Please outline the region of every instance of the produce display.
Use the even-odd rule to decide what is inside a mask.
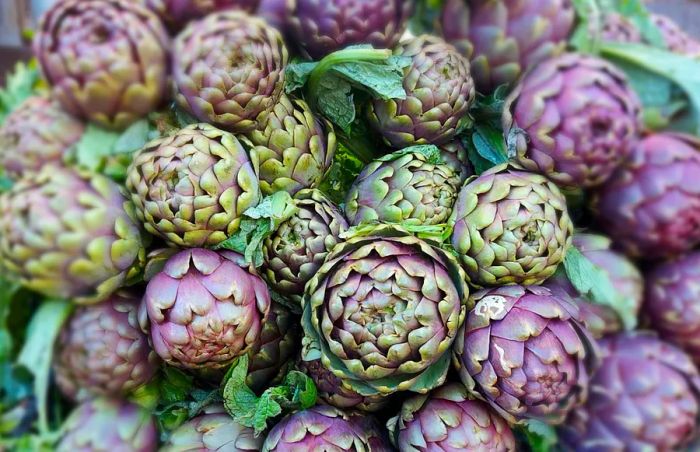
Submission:
[[[0,92],[0,451],[235,452],[239,451],[316,452],[626,452],[700,451],[700,37],[659,12],[649,0],[48,0],[35,26],[25,32],[34,55],[6,74]]]

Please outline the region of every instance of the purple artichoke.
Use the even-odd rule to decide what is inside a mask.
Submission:
[[[601,39],[605,41],[624,43],[641,43],[643,38],[640,32],[634,23],[626,17],[617,13],[610,13],[604,16],[601,33]]]
[[[510,96],[504,108],[504,130],[522,129],[526,134],[519,134],[516,146],[518,162],[527,169],[544,174],[562,186],[571,187],[592,187],[604,183],[621,163],[628,157],[639,140],[641,104],[636,94],[628,85],[626,76],[611,64],[599,58],[577,54],[565,54],[558,57],[544,61],[526,75]]]
[[[228,251],[216,252],[204,249],[192,249],[177,253],[168,260],[162,271],[152,278],[148,284],[139,315],[140,326],[145,330],[149,330],[153,347],[160,357],[169,364],[188,369],[218,369],[228,366],[235,358],[248,352],[258,341],[271,304],[269,292],[262,279],[244,264],[242,256]]]
[[[538,287],[505,286],[478,292],[471,297],[477,305],[469,314],[458,336],[454,349],[454,361],[462,381],[472,393],[484,399],[501,415],[511,422],[532,418],[555,424],[562,422],[568,412],[586,400],[589,380],[596,367],[596,354],[594,341],[590,334],[579,322],[580,315],[577,306],[563,294],[554,294],[546,288]]]
[[[700,243],[700,145],[700,141],[692,137],[672,134],[656,134],[645,138],[634,150],[631,156],[598,192],[593,204],[599,224],[620,248],[633,257],[651,259],[674,255],[688,251]]]
[[[153,10],[172,30],[179,30],[188,22],[205,16],[213,12],[228,9],[239,9],[251,13],[255,11],[260,0],[144,0],[149,9]]]
[[[445,164],[451,167],[455,173],[457,173],[462,181],[474,174],[474,170],[468,157],[468,151],[458,138],[446,144],[440,146],[441,156]]]
[[[602,365],[590,383],[590,398],[586,404],[573,412],[561,428],[559,438],[566,450],[582,452],[617,451],[666,451],[679,450],[692,439],[696,431],[700,400],[700,375],[689,358],[680,350],[649,335],[631,333],[610,337],[601,341]]]
[[[660,30],[668,49],[672,52],[697,58],[700,58],[700,41],[691,36],[669,17],[657,14],[651,14],[652,21]]]
[[[34,51],[46,79],[52,87],[53,95],[68,112],[110,128],[120,129],[156,109],[165,97],[168,68],[169,39],[166,31],[157,16],[136,1],[126,0],[64,0],[57,3],[44,14],[34,39]]]
[[[275,27],[286,35],[287,9],[286,0],[260,0],[256,15],[266,20],[271,25]]]

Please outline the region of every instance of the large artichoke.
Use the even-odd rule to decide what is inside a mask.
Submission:
[[[323,365],[341,379],[344,386],[362,395],[370,396],[405,391],[425,392],[444,383],[449,364],[449,351],[465,315],[468,292],[463,272],[452,255],[392,226],[377,226],[361,232],[335,247],[313,279],[307,283],[302,323],[309,346],[304,360],[321,359]]]
[[[413,8],[413,0],[287,0],[286,27],[306,57],[317,60],[333,52],[355,44],[369,44],[376,48],[391,48],[398,42],[406,27],[407,20]]]
[[[454,171],[454,166],[446,163],[442,158],[439,150],[434,147],[425,151],[410,148],[379,158],[365,167],[353,184],[348,192],[345,205],[345,213],[351,225],[365,223],[380,222],[401,224],[432,225],[446,223],[452,212],[462,180],[461,174]]]
[[[601,340],[602,365],[591,381],[590,397],[586,404],[573,412],[559,432],[559,438],[566,450],[582,452],[633,451],[666,451],[679,450],[691,440],[696,432],[700,401],[700,375],[689,358],[678,349],[651,336],[633,332]]]
[[[530,418],[542,420],[553,424],[562,422],[569,411],[587,399],[589,379],[596,367],[596,353],[594,341],[590,334],[579,322],[579,309],[569,298],[540,287],[506,286],[477,292],[472,298],[477,305],[469,314],[455,344],[454,361],[462,381],[471,392],[483,398],[509,421],[516,422]]]
[[[604,183],[624,159],[628,157],[639,140],[641,104],[636,94],[628,85],[626,76],[607,61],[591,56],[570,53],[544,61],[526,75],[510,96],[504,108],[504,130],[521,129],[526,133],[518,135],[516,147],[518,162],[527,169],[544,174],[562,186],[573,187],[592,187]]]
[[[71,413],[63,425],[63,435],[56,448],[56,452],[152,452],[156,450],[158,443],[158,435],[153,417],[149,412],[137,405],[122,400],[105,398],[96,398],[79,404]]]
[[[308,105],[303,100],[294,100],[283,94],[278,102],[270,112],[262,115],[258,121],[259,127],[247,135],[253,146],[249,154],[259,167],[260,188],[263,194],[268,195],[280,191],[285,191],[293,195],[301,189],[316,187],[321,181],[333,162],[336,148],[336,138],[331,124],[326,120],[314,115]]]
[[[227,366],[237,357],[246,353],[256,344],[263,328],[263,322],[270,309],[270,295],[262,279],[245,266],[242,256],[228,251],[216,252],[204,249],[192,249],[179,252],[169,259],[162,270],[149,281],[139,315],[140,327],[149,331],[153,347],[160,357],[169,364],[184,368],[197,369],[219,369]]]
[[[598,223],[620,248],[633,257],[649,259],[675,255],[690,250],[700,243],[700,145],[700,141],[692,137],[668,134],[649,135],[634,150],[631,156],[598,192],[592,205],[597,215]]]
[[[71,299],[80,305],[99,302],[138,275],[145,259],[144,243],[131,205],[123,196],[118,185],[104,176],[62,167],[46,166],[37,174],[25,177],[16,183],[11,190],[0,195],[0,265],[27,287],[48,296]]]
[[[74,313],[60,335],[54,366],[56,381],[63,394],[75,400],[83,400],[92,394],[120,397],[128,394],[151,380],[158,368],[158,359],[148,343],[148,338],[139,328],[137,312],[140,299],[129,293],[117,293],[98,305],[83,307]]]
[[[234,135],[206,124],[195,124],[182,129],[174,135],[153,141],[136,154],[129,169],[126,184],[137,212],[147,231],[164,239],[171,245],[182,247],[196,247],[216,244],[224,240],[237,230],[244,210],[257,205],[261,198],[258,183],[257,172],[246,151]]]
[[[318,190],[302,190],[295,197],[295,204],[298,210],[291,218],[281,224],[273,234],[266,238],[263,244],[263,276],[273,290],[299,305],[307,282],[316,274],[328,255],[340,241],[340,235],[348,230],[347,221],[336,207]]]
[[[441,31],[446,40],[460,47],[467,57],[471,56],[473,77],[480,92],[491,92],[500,85],[515,82],[523,72],[549,57],[559,54],[564,48],[574,25],[575,13],[572,0],[447,0],[441,19]]]
[[[451,220],[454,227],[451,241],[463,264],[470,282],[478,286],[513,284],[533,285],[541,283],[554,274],[558,266],[562,262],[571,243],[573,225],[567,211],[566,200],[554,183],[539,175],[503,166],[497,166],[477,177],[470,178],[460,192]]]
[[[43,73],[53,90],[53,94],[66,110],[73,114],[111,128],[121,129],[155,109],[161,102],[165,95],[168,72],[169,39],[166,31],[157,16],[136,1],[128,0],[64,0],[55,3],[43,16],[34,40],[34,52],[39,62]]]
[[[192,22],[176,39],[174,45],[174,79],[179,91],[178,98],[181,105],[189,110],[202,122],[212,123],[235,132],[249,132],[255,128],[258,115],[271,110],[277,103],[282,93],[284,82],[284,70],[289,56],[280,33],[263,20],[238,11],[225,11],[212,14],[198,21]]]
[[[173,29],[177,30],[183,27],[189,21],[203,17],[215,11],[220,11],[226,9],[240,9],[251,13],[255,11],[260,0],[144,0],[146,5],[153,11],[167,24]]]
[[[438,37],[424,35],[419,37],[408,39],[395,48],[394,54],[412,58],[412,64],[404,70],[403,86],[406,93],[406,99],[372,100],[369,116],[370,122],[389,145],[395,148],[402,148],[418,144],[427,144],[442,145],[451,141],[456,135],[464,119],[475,96],[475,91],[468,60],[461,56],[453,46],[448,44]]]
[[[66,153],[82,136],[85,126],[79,121],[63,111],[57,103],[44,96],[34,96],[27,99],[8,116],[0,128],[0,165],[8,175],[14,178],[18,178],[26,173],[40,170],[42,166],[48,163],[60,163]]]
[[[389,420],[388,426],[393,436],[394,443],[402,452],[435,451],[507,452],[516,452],[515,438],[507,422],[497,414],[486,404],[480,401],[471,399],[466,388],[460,384],[452,383],[435,390],[427,395],[417,395],[404,402],[397,416]]]

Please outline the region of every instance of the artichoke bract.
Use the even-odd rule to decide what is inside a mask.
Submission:
[[[370,105],[369,118],[371,124],[383,137],[390,146],[399,149],[418,144],[443,145],[453,140],[475,97],[474,83],[470,74],[469,61],[460,55],[454,47],[438,37],[425,35],[405,40],[394,49],[394,55],[412,58],[412,64],[404,69],[403,87],[406,93],[406,99],[374,99]]]
[[[179,252],[169,259],[162,270],[149,281],[139,314],[139,323],[144,330],[149,331],[154,350],[166,363],[183,368],[194,369],[219,369],[227,366],[237,357],[247,353],[255,344],[261,333],[263,322],[269,311],[271,302],[268,290],[261,278],[245,265],[243,257],[230,251],[216,252],[204,249],[192,249]]]
[[[474,174],[474,170],[468,157],[468,151],[458,138],[448,143],[440,146],[441,157],[445,164],[446,164],[452,168],[454,172],[458,174],[462,182],[467,178]]]
[[[57,103],[44,96],[32,96],[26,100],[7,117],[0,128],[0,164],[9,176],[16,179],[26,173],[39,171],[44,164],[51,163],[60,163],[68,150],[78,142],[84,131],[83,123],[63,111]]]
[[[498,413],[512,423],[533,418],[552,424],[561,423],[571,410],[585,401],[588,393],[589,380],[596,368],[597,358],[594,340],[588,331],[579,322],[580,315],[577,306],[569,299],[542,287],[505,286],[481,291],[471,296],[476,305],[469,314],[454,346],[454,361],[462,381],[472,393],[486,400]]]
[[[139,217],[147,231],[164,239],[171,245],[181,247],[211,246],[222,242],[237,230],[244,211],[257,205],[261,199],[256,170],[246,151],[234,135],[207,124],[196,124],[187,127],[168,137],[152,141],[136,154],[128,170],[126,184]]]
[[[118,397],[127,395],[136,389],[149,382],[158,369],[158,357],[149,345],[147,336],[141,331],[138,321],[138,306],[140,299],[129,293],[116,293],[98,305],[83,307],[76,311],[60,334],[54,365],[56,382],[63,394],[74,400],[83,400],[94,394]]]
[[[439,451],[516,452],[515,437],[507,422],[497,414],[485,403],[477,400],[472,400],[466,388],[460,384],[450,383],[426,395],[417,395],[404,402],[397,416],[389,420],[388,425],[395,445],[403,452],[414,452],[432,450]]]
[[[340,235],[348,230],[348,223],[336,206],[318,190],[302,190],[293,198],[298,209],[296,213],[280,225],[274,233],[265,239],[263,246],[263,277],[272,289],[295,304],[300,306],[306,284],[316,273],[324,262],[327,256],[341,240]]]
[[[69,299],[78,304],[92,304],[105,299],[112,293],[138,276],[145,260],[145,244],[132,206],[121,193],[118,185],[106,177],[85,171],[47,165],[36,175],[31,174],[15,183],[11,190],[0,195],[0,265],[27,287],[48,296]]]
[[[177,37],[174,43],[173,75],[178,91],[177,98],[180,104],[200,120],[237,133],[249,132],[255,128],[258,115],[271,110],[278,102],[284,87],[284,70],[288,60],[288,53],[281,34],[263,20],[235,10],[213,13],[200,20],[191,23]]]
[[[304,101],[292,99],[283,94],[278,102],[269,113],[265,113],[258,120],[259,127],[246,135],[253,146],[250,151],[251,158],[259,168],[260,189],[265,196],[280,191],[285,191],[293,195],[301,189],[317,187],[332,164],[336,148],[336,137],[330,122],[314,115],[310,108]]]
[[[447,0],[441,18],[440,30],[445,39],[459,47],[471,60],[472,66],[471,71],[480,92],[491,92],[500,85],[512,83],[523,73],[545,59],[556,55],[562,52],[570,35],[574,28],[575,12],[572,0]]]
[[[602,365],[592,380],[589,400],[584,406],[574,411],[559,431],[559,438],[565,450],[584,452],[623,450],[654,450],[663,451],[680,450],[691,441],[696,432],[700,401],[700,376],[689,357],[675,347],[652,336],[641,333],[626,333],[601,340]]]
[[[605,41],[624,43],[641,43],[643,38],[640,32],[634,23],[626,17],[621,14],[615,13],[607,13],[603,20],[601,32],[601,39]]]
[[[599,225],[613,240],[615,244],[629,255],[636,258],[652,259],[676,255],[690,250],[700,243],[700,177],[700,141],[694,137],[670,134],[655,134],[647,137],[635,148],[631,156],[598,191],[593,201],[593,206]]]
[[[598,186],[608,179],[623,160],[628,157],[639,140],[641,125],[641,104],[637,96],[628,84],[626,76],[611,63],[596,57],[570,53],[544,61],[526,75],[511,94],[504,107],[503,121],[505,130],[522,129],[526,134],[519,133],[516,142],[517,159],[522,166],[529,170],[542,173],[562,186],[577,188]]]
[[[568,214],[566,200],[555,184],[542,176],[502,165],[493,168],[476,177],[469,178],[460,193],[450,221],[453,226],[451,241],[460,258],[471,284],[478,286],[492,286],[508,284],[538,285],[554,274],[558,266],[563,260],[572,240],[573,224]]]
[[[71,413],[63,424],[63,435],[56,448],[56,452],[108,452],[113,451],[152,452],[156,450],[158,445],[158,434],[154,419],[148,411],[139,406],[123,400],[104,398],[96,398],[79,404]]]
[[[365,167],[353,184],[348,192],[345,204],[345,213],[351,225],[378,222],[402,224],[431,225],[446,223],[450,216],[461,184],[464,180],[452,167],[444,162],[437,147],[424,151],[410,148],[379,158]]]
[[[469,293],[462,270],[452,255],[396,227],[383,225],[360,232],[335,247],[315,276],[307,284],[304,298],[302,324],[308,346],[303,360],[321,359],[323,365],[341,379],[344,386],[366,396],[387,395],[400,391],[426,392],[444,382],[449,367],[450,349],[464,318]]]
[[[42,72],[52,88],[53,95],[68,112],[106,127],[120,129],[156,109],[164,98],[169,70],[169,39],[166,31],[158,17],[138,2],[127,0],[65,0],[56,3],[43,17],[34,39],[34,52],[39,62]]]
[[[203,17],[213,12],[228,9],[240,9],[251,13],[255,11],[260,0],[144,0],[147,7],[156,13],[168,26],[174,30],[180,29],[189,21]]]
[[[391,48],[398,42],[406,27],[408,18],[413,9],[413,0],[288,0],[287,5],[285,26],[306,57],[317,60],[337,50],[341,50],[351,45],[368,44],[376,48]]]

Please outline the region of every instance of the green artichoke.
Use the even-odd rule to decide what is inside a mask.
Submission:
[[[268,195],[280,191],[285,191],[293,195],[301,189],[316,187],[321,181],[333,162],[336,148],[336,137],[331,124],[326,120],[315,116],[305,101],[292,99],[283,94],[270,112],[264,113],[258,118],[258,127],[247,135],[253,146],[249,154],[259,167],[260,188],[263,194]]]
[[[543,176],[500,165],[489,170],[477,177],[470,178],[461,190],[450,221],[453,226],[451,241],[461,260],[470,283],[476,286],[494,286],[508,284],[538,285],[554,274],[559,264],[563,261],[572,240],[573,224],[567,212],[566,200],[555,184]]]
[[[260,114],[271,111],[280,99],[284,84],[284,71],[289,56],[280,32],[263,20],[239,11],[225,11],[211,14],[200,20],[191,23],[176,39],[174,45],[174,79],[179,92],[177,97],[180,104],[203,122],[212,123],[228,130],[242,133],[249,132],[258,127],[257,119]]]
[[[129,0],[64,0],[58,2],[44,14],[34,39],[34,51],[46,79],[52,87],[53,95],[68,112],[106,127],[120,129],[156,109],[165,96],[168,73],[169,43],[167,32],[156,15],[137,2]]]
[[[307,285],[304,298],[302,323],[307,347],[303,359],[307,361],[321,359],[323,365],[340,378],[345,387],[365,396],[387,395],[400,391],[425,392],[444,383],[449,366],[449,351],[466,313],[468,292],[464,273],[452,255],[421,240],[396,227],[381,225],[356,231],[355,235],[336,246],[323,265]]]
[[[301,190],[294,198],[298,210],[291,218],[279,225],[278,229],[263,242],[263,277],[274,291],[287,298],[296,305],[301,305],[301,300],[306,284],[316,273],[323,263],[327,256],[340,241],[340,235],[348,230],[347,221],[333,204],[319,190]]]
[[[47,296],[70,299],[79,304],[90,304],[104,300],[112,293],[138,276],[145,260],[144,242],[131,204],[123,196],[118,185],[104,176],[82,171],[48,165],[35,175],[29,175],[14,184],[11,190],[0,195],[0,265],[25,286]]]
[[[219,244],[238,229],[244,211],[257,205],[261,198],[256,171],[244,148],[234,135],[206,124],[195,124],[181,130],[172,136],[152,141],[136,154],[128,170],[126,185],[139,217],[148,232],[161,237],[171,245],[182,247],[195,247]]]

